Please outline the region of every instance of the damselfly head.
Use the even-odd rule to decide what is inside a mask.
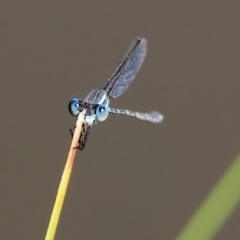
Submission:
[[[80,99],[76,98],[73,98],[69,103],[68,107],[70,114],[74,116],[78,116],[80,112],[79,109],[79,103]]]
[[[96,120],[99,121],[104,121],[107,117],[109,113],[109,107],[106,105],[101,104],[99,105],[98,105],[95,112],[96,116]]]

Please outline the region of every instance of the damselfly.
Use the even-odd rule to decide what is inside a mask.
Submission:
[[[78,98],[74,98],[70,101],[69,105],[69,109],[70,113],[74,116],[78,116],[81,110],[85,109],[86,113],[80,136],[77,147],[81,150],[83,149],[86,143],[89,132],[93,124],[96,122],[104,121],[107,117],[109,113],[116,114],[121,114],[130,116],[135,117],[142,120],[147,121],[154,123],[158,123],[163,120],[163,116],[159,113],[155,111],[147,113],[141,113],[133,111],[119,109],[109,108],[109,98],[116,98],[120,96],[128,87],[135,77],[137,73],[141,66],[146,54],[147,50],[147,43],[146,39],[138,37],[134,40],[122,61],[120,62],[115,71],[112,75],[103,86],[103,87],[99,89],[95,89],[90,92],[84,100]],[[73,136],[74,131],[74,127],[70,131]]]

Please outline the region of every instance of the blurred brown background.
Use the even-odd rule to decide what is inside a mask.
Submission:
[[[60,179],[65,163],[71,140],[68,129],[76,120],[68,114],[67,105],[74,94],[83,99],[91,89],[100,87],[112,73],[134,38],[140,36],[148,39],[148,54],[137,78],[120,98],[111,101],[111,106],[141,111],[158,110],[166,117],[162,124],[154,125],[123,116],[111,116],[104,122],[93,127],[85,149],[77,155],[56,239],[139,239],[174,239],[229,166],[240,151],[240,116],[239,112],[240,94],[240,33],[239,1],[101,1],[97,2],[68,0],[35,1],[0,0],[0,69],[1,149],[0,186],[1,195],[0,206],[0,239],[44,239],[45,234]],[[214,239],[239,239],[240,232],[239,221],[239,207]]]

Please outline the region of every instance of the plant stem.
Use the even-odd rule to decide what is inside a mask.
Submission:
[[[55,202],[47,231],[45,238],[45,240],[52,240],[54,239],[59,220],[63,204],[67,189],[72,169],[75,155],[77,150],[76,146],[77,146],[82,127],[82,123],[84,119],[85,115],[85,110],[79,114],[76,124],[76,126],[72,140],[72,141],[68,156],[66,163],[59,186]]]

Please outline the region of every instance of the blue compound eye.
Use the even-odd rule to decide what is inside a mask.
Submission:
[[[69,103],[68,107],[70,114],[74,116],[78,116],[80,112],[78,108],[79,108],[79,99],[77,98],[73,98]]]
[[[96,120],[99,121],[104,121],[107,117],[109,113],[109,109],[108,106],[104,105],[99,105],[96,110]]]

